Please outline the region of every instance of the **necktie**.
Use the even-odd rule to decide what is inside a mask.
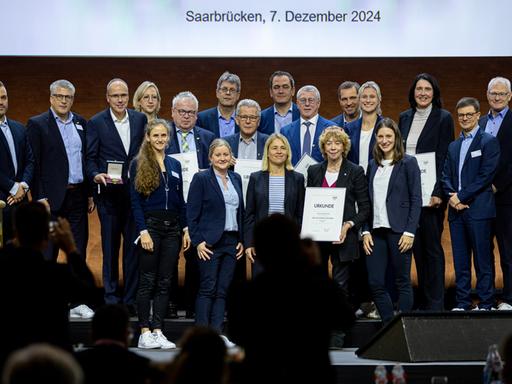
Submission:
[[[304,135],[302,153],[303,156],[306,152],[309,156],[310,155],[311,147],[311,134],[309,128],[312,124],[312,122],[308,121],[302,122],[304,123],[302,124],[306,126],[306,131]]]
[[[17,160],[16,156],[15,145],[13,137],[9,127],[6,123],[1,123],[0,125],[2,128],[2,133],[3,131],[5,137],[11,154],[11,158],[13,163],[15,174],[17,174]]]
[[[188,143],[186,139],[189,132],[181,131],[181,136],[182,152],[184,153],[188,152],[190,148],[189,147]]]

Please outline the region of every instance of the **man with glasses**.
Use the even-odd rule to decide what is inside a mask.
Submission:
[[[32,185],[32,181],[34,169],[34,161],[31,149],[26,133],[26,129],[21,123],[7,118],[6,114],[8,110],[8,97],[6,88],[2,82],[0,82],[0,200],[4,201],[6,205],[4,209],[0,210],[3,217],[2,225],[3,241],[4,244],[11,240],[14,236],[12,225],[12,219],[15,207],[21,202],[26,199],[27,192]]]
[[[306,153],[318,162],[324,161],[318,144],[318,139],[325,128],[331,126],[335,126],[335,123],[322,117],[318,113],[321,101],[320,97],[320,93],[316,87],[312,85],[306,85],[299,89],[297,96],[297,101],[300,112],[300,118],[294,121],[290,124],[282,128],[281,132],[288,140],[291,147],[292,155],[292,164],[295,166]]]
[[[144,131],[147,120],[145,115],[127,108],[129,98],[128,87],[124,80],[116,78],[108,82],[106,97],[108,108],[92,117],[87,124],[87,154],[86,159],[87,175],[94,183],[95,196],[101,227],[101,233],[103,260],[103,280],[105,291],[105,300],[107,304],[124,303],[132,315],[135,311],[135,298],[138,272],[134,241],[137,236],[131,208],[129,187],[131,182],[128,172],[129,165],[138,152],[144,136]],[[121,234],[123,238],[123,267],[124,291],[122,294],[119,288],[118,263]]]
[[[241,86],[240,78],[235,74],[224,72],[220,77],[217,82],[216,96],[218,100],[218,106],[203,111],[198,114],[197,125],[214,133],[216,138],[222,138],[238,132],[240,128],[236,125],[235,118],[235,110],[236,104],[240,96]]]
[[[489,113],[480,119],[479,124],[486,132],[497,138],[500,145],[500,158],[497,171],[492,183],[496,204],[496,216],[493,227],[493,234],[496,236],[500,255],[500,263],[503,276],[503,288],[501,301],[496,308],[500,310],[512,310],[512,189],[512,113],[509,108],[509,104],[512,97],[510,80],[502,77],[495,77],[489,81],[487,92],[487,98],[490,108]],[[494,244],[491,242],[492,250]]]
[[[361,116],[361,111],[359,105],[359,99],[358,94],[360,86],[357,82],[349,81],[345,81],[339,85],[337,93],[338,97],[338,101],[340,105],[342,113],[331,120],[337,125],[344,128],[347,124],[360,118]]]
[[[249,99],[243,99],[238,104],[236,110],[236,122],[240,128],[240,132],[233,135],[225,137],[226,141],[230,144],[236,163],[236,158],[256,160],[261,160],[263,155],[264,145],[269,135],[256,131],[260,122],[261,110],[260,106],[256,101]]]
[[[261,112],[261,121],[258,130],[263,133],[269,135],[273,133],[279,133],[281,128],[291,123],[295,120],[299,119],[300,115],[298,107],[292,100],[295,93],[295,83],[294,79],[290,73],[283,71],[276,71],[271,75],[269,80],[270,96],[275,103]]]
[[[470,97],[463,97],[456,105],[457,118],[462,131],[458,139],[450,143],[442,174],[443,189],[449,204],[449,222],[456,279],[456,305],[454,309],[459,311],[473,309],[490,310],[494,300],[494,281],[490,243],[492,221],[496,214],[496,210],[492,184],[499,160],[500,152],[499,143],[497,139],[479,127],[480,107],[478,100]],[[471,263],[473,253],[477,278],[476,290],[480,300],[477,307],[472,308],[471,291]]]

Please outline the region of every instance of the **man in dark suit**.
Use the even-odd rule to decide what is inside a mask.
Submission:
[[[275,103],[261,112],[261,121],[258,130],[263,133],[269,135],[273,133],[279,133],[281,128],[289,124],[295,120],[299,119],[300,115],[298,107],[292,100],[295,93],[295,81],[290,73],[282,71],[276,71],[271,75],[269,80],[270,96]]]
[[[236,104],[239,99],[241,90],[241,82],[239,77],[235,74],[224,72],[217,81],[216,96],[218,100],[218,105],[212,108],[203,111],[198,114],[197,125],[214,133],[216,138],[222,138],[233,134],[239,131],[239,127],[235,123],[235,110]]]
[[[359,83],[351,81],[345,81],[339,85],[337,92],[338,97],[338,101],[340,105],[342,113],[335,117],[331,119],[337,125],[343,128],[345,128],[347,124],[360,118],[361,116],[361,111],[359,105],[359,99],[358,94],[360,86]]]
[[[260,123],[261,109],[259,105],[256,101],[249,99],[244,99],[238,103],[236,111],[236,121],[240,129],[239,133],[225,137],[225,140],[230,144],[234,158],[246,159],[261,160],[263,155],[264,147],[268,135],[257,131],[258,125]]]
[[[180,93],[173,98],[172,103],[172,115],[173,121],[171,139],[166,152],[168,154],[185,153],[194,150],[197,154],[198,165],[199,169],[205,169],[209,167],[208,153],[211,142],[215,139],[215,135],[211,132],[205,129],[196,126],[198,106],[198,101],[193,93],[186,91]],[[184,256],[186,261],[185,268],[185,275],[184,284],[186,317],[194,317],[194,310],[196,297],[199,284],[199,275],[196,250],[191,248],[184,252]],[[171,292],[176,292],[178,288],[177,278],[178,274],[176,269],[173,280]],[[172,297],[169,312],[174,312],[170,309],[176,306],[176,297]]]
[[[493,227],[493,234],[496,236],[500,255],[500,263],[503,275],[503,288],[501,300],[497,307],[500,310],[512,310],[512,223],[511,219],[512,215],[512,113],[509,108],[509,104],[512,97],[510,80],[502,77],[495,77],[488,83],[487,98],[490,108],[489,113],[481,118],[479,122],[480,127],[493,136],[497,138],[500,146],[500,158],[497,171],[492,184],[496,205],[496,217]]]
[[[8,119],[6,115],[8,108],[8,97],[6,88],[2,82],[0,82],[0,199],[8,203],[3,210],[3,221],[2,225],[3,237],[3,241],[6,242],[13,238],[12,221],[13,208],[20,202],[24,200],[27,192],[32,182],[34,167],[34,161],[25,128],[21,123]]]
[[[320,93],[316,87],[312,85],[307,85],[298,90],[297,96],[297,100],[300,113],[300,118],[294,121],[290,124],[282,128],[281,133],[288,139],[292,152],[292,164],[295,166],[304,154],[308,154],[315,160],[320,163],[323,159],[318,143],[319,138],[324,129],[329,126],[337,126],[334,122],[328,120],[319,115],[318,111],[320,107]]]
[[[497,139],[480,129],[478,122],[480,115],[480,109],[479,102],[473,98],[465,97],[458,101],[456,108],[458,121],[462,131],[461,136],[450,144],[442,175],[443,189],[449,201],[449,221],[456,280],[456,306],[453,310],[466,310],[471,309],[471,253],[473,253],[477,278],[476,290],[480,300],[478,305],[479,309],[487,310],[491,309],[493,302],[493,285],[492,260],[489,243],[491,236],[491,225],[496,213],[495,201],[492,189],[492,182],[498,165],[500,153],[499,143]]]
[[[129,98],[128,87],[125,81],[115,78],[108,83],[106,98],[109,108],[93,116],[87,124],[87,154],[86,159],[87,175],[95,184],[96,195],[95,195],[101,227],[103,262],[103,280],[105,291],[105,301],[110,304],[124,302],[127,306],[133,314],[138,271],[134,242],[137,236],[131,208],[129,188],[130,180],[128,172],[130,162],[138,152],[144,136],[144,128],[147,120],[145,115],[127,108]],[[123,264],[124,294],[119,293],[118,278],[118,257],[122,234],[123,238]]]

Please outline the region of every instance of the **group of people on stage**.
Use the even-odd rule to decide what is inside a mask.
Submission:
[[[290,73],[278,70],[269,77],[269,92],[275,104],[262,111],[258,103],[250,99],[239,100],[242,85],[239,76],[225,71],[218,80],[216,90],[218,106],[200,112],[197,98],[190,91],[180,92],[172,100],[172,123],[158,117],[162,101],[157,85],[146,80],[137,89],[132,100],[135,110],[128,109],[129,95],[127,82],[117,78],[110,81],[106,89],[107,108],[87,120],[71,111],[76,89],[68,80],[58,80],[50,85],[50,109],[23,125],[7,118],[8,97],[6,87],[0,83],[0,198],[8,203],[4,213],[4,240],[12,237],[10,217],[13,209],[31,193],[33,199],[44,203],[54,219],[62,216],[69,221],[80,252],[85,259],[88,234],[87,215],[97,208],[101,227],[104,295],[105,303],[124,303],[132,313],[138,313],[141,330],[139,348],[171,348],[176,346],[162,334],[162,324],[176,280],[179,252],[185,252],[190,311],[195,313],[196,323],[222,331],[226,299],[232,280],[245,271],[237,260],[245,255],[253,264],[255,277],[261,269],[252,239],[255,224],[272,213],[281,213],[301,226],[306,187],[346,188],[344,215],[338,242],[318,242],[326,275],[330,258],[333,278],[339,290],[350,296],[360,296],[366,285],[384,323],[391,320],[395,310],[388,280],[391,275],[398,295],[398,311],[408,311],[414,307],[410,274],[412,254],[416,262],[420,294],[419,309],[444,310],[444,256],[441,240],[445,209],[449,205],[449,220],[456,278],[456,310],[512,309],[512,208],[512,115],[508,106],[512,96],[510,80],[498,76],[490,81],[486,92],[491,111],[481,117],[479,101],[465,96],[456,104],[456,116],[462,132],[455,141],[452,115],[442,107],[438,81],[426,72],[415,77],[409,92],[410,109],[401,113],[397,123],[381,112],[381,88],[372,80],[361,85],[347,80],[338,87],[338,98],[343,113],[330,120],[319,115],[321,96],[315,85],[305,85],[295,93],[295,81]],[[435,153],[436,182],[428,202],[423,200],[421,174],[415,154]],[[250,175],[245,198],[242,178],[232,170],[238,159],[262,160],[261,170]],[[493,236],[497,236],[504,286],[499,302],[495,302]],[[198,171],[189,183],[183,177],[184,165],[170,154],[196,153]],[[78,303],[69,311],[72,317],[90,318],[94,313],[86,303]],[[478,307],[471,302],[471,258],[473,254],[477,280]],[[316,162],[303,174],[293,169],[306,154]],[[119,286],[118,263],[122,236],[124,288]],[[59,247],[48,246],[46,258],[56,260]]]

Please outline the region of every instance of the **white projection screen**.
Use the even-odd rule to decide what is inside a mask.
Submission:
[[[2,6],[4,38],[0,47],[0,56],[87,56],[120,57],[477,57],[512,56],[512,45],[510,41],[509,16],[512,12],[512,0],[483,1],[479,0],[327,0],[306,1],[274,0],[247,1],[221,0],[74,0],[70,1],[48,0],[1,0]]]

